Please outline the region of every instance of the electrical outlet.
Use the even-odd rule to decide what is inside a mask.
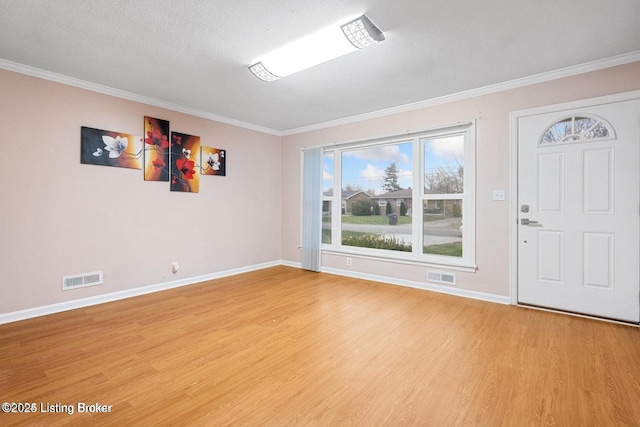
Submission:
[[[353,266],[352,265],[352,258],[348,257],[350,258],[346,258],[346,265],[349,267]]]

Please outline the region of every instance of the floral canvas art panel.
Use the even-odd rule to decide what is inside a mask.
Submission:
[[[198,163],[198,154],[200,151],[200,137],[176,132],[171,132],[171,155],[170,162],[171,166],[170,173],[170,190],[180,192],[190,192],[195,193],[199,192],[200,172],[200,166]]]
[[[201,151],[201,169],[203,175],[211,175],[226,176],[226,150],[222,149],[202,146]]]
[[[120,167],[138,169],[142,169],[142,137],[123,133],[85,127],[81,127],[81,163],[88,164]]]
[[[144,116],[144,179],[147,181],[169,181],[169,161],[170,157],[169,128],[169,121]]]

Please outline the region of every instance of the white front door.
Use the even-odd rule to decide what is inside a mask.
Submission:
[[[640,160],[640,99],[525,116],[517,118],[518,151],[518,303],[531,305],[638,323],[640,319]]]

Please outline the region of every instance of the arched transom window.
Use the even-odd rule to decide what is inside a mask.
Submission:
[[[543,133],[538,145],[591,141],[594,140],[614,139],[615,135],[613,129],[605,120],[595,116],[573,116],[554,123]]]

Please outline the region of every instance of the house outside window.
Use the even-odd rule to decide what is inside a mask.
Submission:
[[[418,263],[457,267],[465,271],[473,271],[475,267],[475,123],[464,124],[402,136],[327,147],[324,151],[332,155],[334,169],[332,173],[334,193],[332,199],[334,208],[331,218],[332,242],[323,245],[323,251],[347,254],[357,254],[363,257],[395,259]],[[335,206],[342,206],[342,211],[336,211]]]
[[[387,203],[392,204],[392,214],[396,214],[400,215],[400,209],[404,201],[405,209],[409,210],[412,205],[412,195],[413,191],[410,187],[405,189],[395,190],[376,195],[371,197],[375,200],[385,200],[384,205],[380,204],[380,206],[385,207]]]

